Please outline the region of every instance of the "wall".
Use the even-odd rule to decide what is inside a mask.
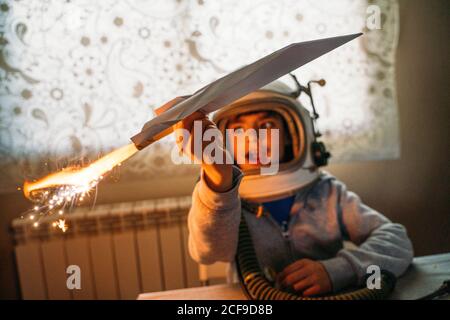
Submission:
[[[348,184],[349,188],[357,191],[366,203],[383,213],[393,220],[400,222],[406,226],[414,244],[416,255],[422,255],[450,251],[449,170],[448,171],[449,105],[450,72],[449,67],[449,25],[450,1],[415,1],[405,0],[400,2],[400,36],[397,54],[397,81],[401,142],[401,156],[400,160],[356,163],[331,166],[330,171]]]
[[[450,2],[445,0],[400,0],[401,29],[397,59],[397,81],[401,137],[401,158],[397,160],[332,165],[328,169],[362,197],[363,201],[392,219],[405,225],[413,241],[417,256],[450,251],[449,180],[448,160],[449,114],[449,45],[448,41]],[[11,221],[30,206],[20,192],[0,195],[0,298],[20,298],[18,282],[15,272],[13,252],[13,243],[10,237],[9,226]],[[99,203],[133,200],[169,195],[190,193],[196,177],[189,177],[181,181],[175,179],[171,180],[158,181],[157,188],[151,181],[147,183],[124,185],[118,183],[100,186]]]

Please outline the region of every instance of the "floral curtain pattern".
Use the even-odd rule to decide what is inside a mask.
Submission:
[[[101,0],[36,0],[8,1],[2,0],[0,7],[0,192],[13,190],[27,179],[35,178],[70,163],[91,160],[117,147],[130,142],[129,138],[140,130],[141,126],[153,116],[153,109],[175,96],[191,93],[211,81],[235,69],[292,42],[359,32],[365,32],[364,36],[301,68],[295,72],[301,82],[323,78],[327,80],[326,87],[314,89],[317,107],[320,114],[319,127],[335,161],[347,161],[394,158],[399,154],[394,62],[398,31],[398,3],[390,0],[345,0],[333,1],[317,0],[239,1],[175,0]],[[121,167],[121,176],[126,179],[140,179],[178,174],[192,173],[198,169],[192,166],[175,166],[169,158],[174,138],[168,137],[141,152]],[[381,10],[381,30],[366,29],[367,6],[377,4]]]

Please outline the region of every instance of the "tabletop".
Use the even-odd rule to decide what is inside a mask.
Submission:
[[[426,295],[434,291],[440,287],[445,280],[450,280],[450,253],[434,255],[414,258],[413,262],[405,274],[397,280],[396,287],[388,299],[399,300],[407,300],[416,299]],[[147,293],[143,293],[138,296],[138,300],[217,300],[242,300],[247,299],[239,284],[223,284],[217,285],[157,292]],[[450,299],[447,295],[446,299]]]

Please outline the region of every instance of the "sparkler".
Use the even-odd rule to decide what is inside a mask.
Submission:
[[[25,214],[29,219],[34,221],[33,226],[38,228],[40,219],[46,216],[57,214],[59,218],[66,212],[71,210],[74,206],[84,201],[108,172],[135,154],[138,150],[133,143],[113,151],[87,166],[79,168],[73,167],[69,167],[33,182],[25,182],[23,189],[25,196],[37,204]],[[64,219],[59,219],[58,222],[54,222],[52,226],[60,228],[64,233],[67,229]]]

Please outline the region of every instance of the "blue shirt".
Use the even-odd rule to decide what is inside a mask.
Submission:
[[[268,210],[273,218],[281,225],[283,225],[283,222],[287,222],[289,219],[290,212],[295,198],[295,196],[291,196],[286,198],[269,202],[263,203],[264,208]]]

